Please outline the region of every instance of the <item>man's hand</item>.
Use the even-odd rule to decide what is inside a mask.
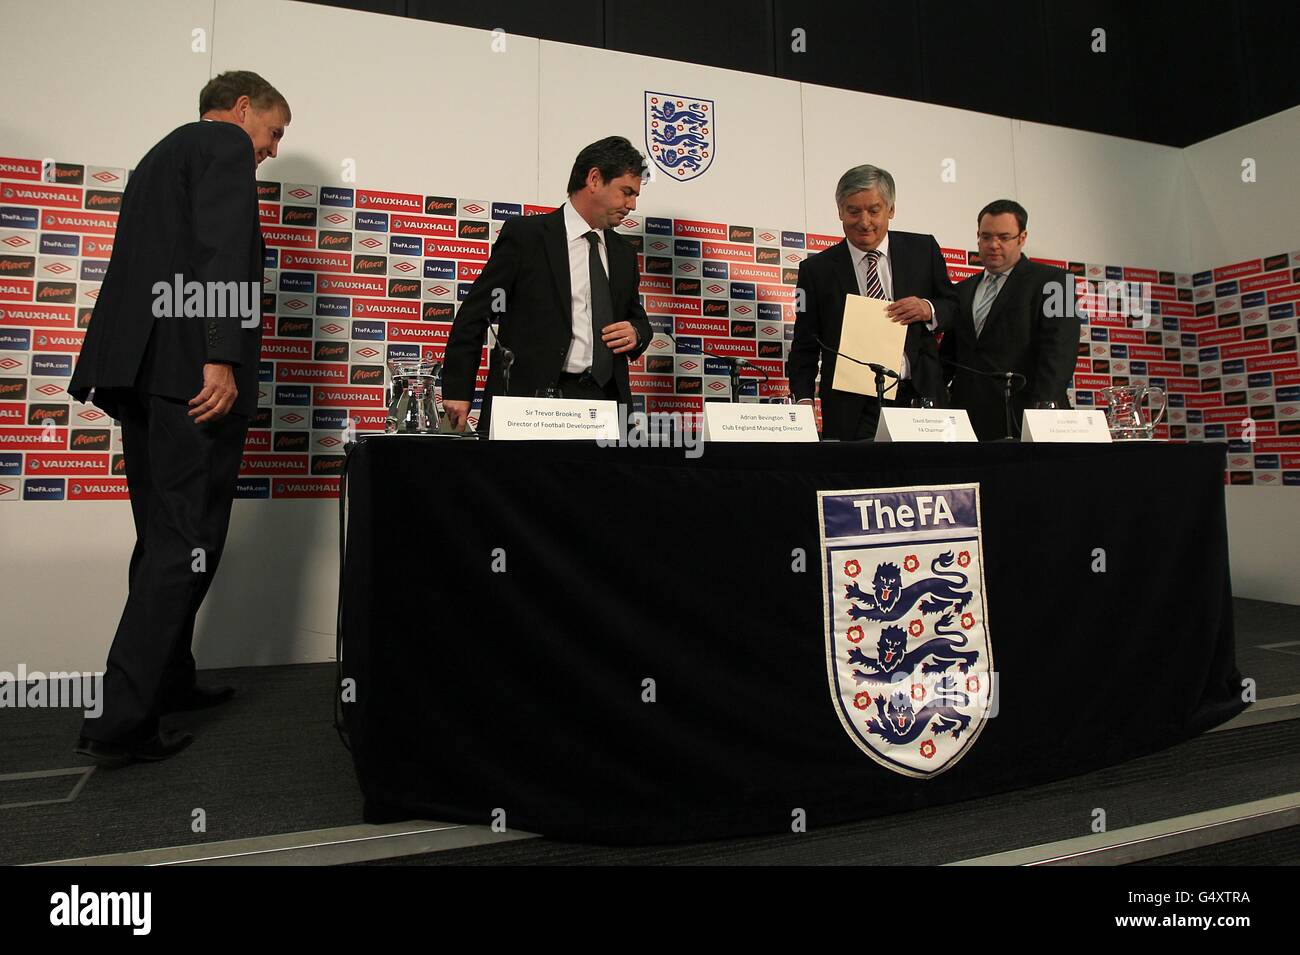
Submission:
[[[912,296],[891,303],[885,311],[893,322],[903,324],[910,324],[918,322],[929,322],[933,316],[929,304],[918,297]]]
[[[637,344],[637,332],[630,322],[624,321],[606,326],[602,329],[602,339],[614,354],[621,354],[633,350]]]
[[[187,413],[199,424],[221,419],[229,413],[238,395],[232,367],[226,363],[204,363],[203,371],[204,385],[199,394],[189,400],[190,411]]]
[[[468,423],[468,418],[471,405],[470,401],[443,399],[443,405],[454,431],[461,432],[466,430]]]

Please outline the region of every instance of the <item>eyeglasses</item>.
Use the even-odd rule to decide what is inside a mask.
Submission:
[[[980,243],[989,244],[997,243],[1003,245],[1009,244],[1017,239],[1024,234],[1023,232],[1014,234],[994,234],[981,232],[977,234],[977,238]]]

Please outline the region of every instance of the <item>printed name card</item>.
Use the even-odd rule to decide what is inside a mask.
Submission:
[[[704,441],[763,442],[818,442],[818,436],[812,405],[805,405],[707,402],[704,406]]]
[[[1086,442],[1107,443],[1112,441],[1104,412],[1096,410],[1046,410],[1026,409],[1023,416],[1021,442]]]
[[[882,408],[875,440],[879,442],[901,441],[964,442],[976,442],[977,438],[964,409],[936,409]]]
[[[616,402],[607,400],[553,399],[500,396],[493,399],[489,436],[493,440],[588,440],[605,439],[617,442],[619,438],[618,407]]]

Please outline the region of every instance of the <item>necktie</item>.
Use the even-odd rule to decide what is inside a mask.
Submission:
[[[974,325],[977,338],[981,334],[985,321],[993,303],[997,296],[1003,275],[989,273],[980,290],[979,298],[974,307]]]
[[[886,298],[877,270],[877,262],[882,254],[879,250],[872,250],[867,252],[864,262],[865,276],[865,283],[864,287],[866,297],[880,299]]]
[[[593,356],[591,374],[594,380],[604,388],[613,376],[613,355],[601,337],[602,329],[613,322],[612,298],[608,279],[602,264],[599,252],[599,236],[594,230],[584,235],[589,244],[589,268],[591,292],[591,309]]]

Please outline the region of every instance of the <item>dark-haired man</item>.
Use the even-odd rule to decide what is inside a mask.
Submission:
[[[263,248],[258,217],[256,168],[265,158],[274,157],[291,115],[285,97],[255,72],[233,71],[214,77],[199,94],[200,119],[171,131],[139,161],[125,190],[111,258],[69,390],[78,401],[90,400],[120,421],[128,485],[137,538],[130,562],[128,597],[108,656],[101,716],[86,719],[75,751],[104,762],[164,759],[190,743],[190,734],[168,735],[158,725],[162,713],[212,706],[229,698],[234,689],[198,687],[191,648],[195,619],[221,558],[247,427],[258,406]]]
[[[624,137],[608,137],[586,147],[576,157],[568,183],[568,201],[550,214],[506,219],[485,267],[457,313],[446,347],[443,374],[443,401],[454,428],[463,430],[468,419],[487,325],[499,321],[478,429],[487,432],[493,395],[532,396],[540,389],[556,387],[565,398],[607,398],[631,405],[627,362],[639,356],[649,344],[652,331],[639,298],[640,277],[634,247],[612,230],[635,208],[646,166],[643,155]],[[503,348],[513,353],[507,391]]]
[[[1023,252],[1027,239],[1027,211],[1016,201],[1002,198],[986,205],[977,216],[977,239],[982,271],[957,285],[958,316],[943,338],[940,351],[950,383],[953,405],[967,410],[976,435],[983,441],[1018,436],[1023,410],[1050,401],[1063,410],[1070,407],[1067,394],[1075,368],[1080,328],[1078,310],[1073,307],[1075,279],[1063,270],[1030,260]],[[1017,380],[1011,399],[1012,433],[1008,436],[1003,381],[968,369],[1000,373],[1013,372],[1024,376],[1023,388]]]

